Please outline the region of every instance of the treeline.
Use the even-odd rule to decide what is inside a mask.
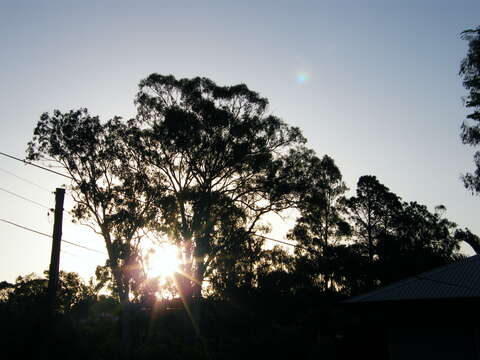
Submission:
[[[331,305],[340,298],[360,293],[449,262],[457,258],[460,240],[478,245],[478,238],[467,229],[461,230],[444,216],[445,208],[439,205],[434,212],[415,202],[404,202],[373,175],[359,177],[354,196],[346,197],[347,187],[333,159],[326,155],[320,158],[307,146],[301,131],[269,113],[267,100],[243,85],[222,87],[205,78],[183,79],[153,74],[141,81],[135,100],[137,117],[127,120],[116,117],[104,122],[84,109],[42,114],[28,147],[28,159],[34,161],[49,160],[57,163],[72,180],[69,189],[76,202],[72,214],[77,221],[90,227],[103,237],[108,255],[107,263],[97,268],[96,279],[86,286],[73,274],[63,274],[63,284],[71,277],[64,294],[82,294],[75,297],[65,295],[64,305],[59,304],[57,315],[65,321],[64,327],[71,329],[75,343],[91,358],[137,358],[159,356],[166,358],[232,358],[253,357],[268,350],[280,358],[292,357],[301,350],[303,355],[314,354],[317,342],[330,341],[340,320],[332,318]],[[148,277],[143,265],[142,242],[146,234],[176,244],[182,266],[168,286],[175,299],[159,299],[159,282]],[[1,306],[5,316],[23,324],[29,317],[18,319],[19,314],[28,314],[29,299],[41,299],[45,280],[20,277],[15,284],[3,283]],[[279,246],[267,250],[264,239],[271,231],[268,216],[293,211],[300,215],[288,235],[295,251]],[[100,297],[99,291],[106,288],[111,295]],[[278,348],[278,344],[289,341],[293,344]],[[328,334],[327,338],[317,339],[320,333]],[[106,311],[95,312],[104,306]]]
[[[293,295],[280,288],[270,286],[243,293],[240,288],[232,301],[218,300],[211,298],[203,299],[203,323],[201,337],[192,326],[192,320],[181,299],[158,299],[154,302],[143,299],[131,303],[129,324],[132,358],[139,359],[234,359],[275,357],[281,359],[296,357],[315,359],[321,354],[325,358],[334,358],[336,351],[335,336],[342,327],[332,312],[333,306],[339,298],[311,289],[304,289]],[[0,340],[5,358],[29,358],[36,357],[54,359],[117,359],[124,357],[121,330],[121,319],[124,309],[116,297],[97,293],[94,282],[86,283],[74,273],[61,272],[60,277],[56,315],[49,320],[45,302],[48,274],[44,277],[32,275],[17,278],[14,284],[0,283],[0,317],[3,323]]]
[[[456,225],[444,218],[445,209],[440,206],[432,214],[426,207],[416,203],[405,203],[374,176],[362,176],[358,181],[355,197],[345,197],[347,188],[333,159],[328,156],[319,157],[307,146],[301,131],[269,113],[267,100],[242,84],[223,88],[207,78],[183,79],[153,74],[140,82],[136,97],[137,117],[127,120],[116,117],[103,123],[85,109],[43,114],[34,131],[34,137],[28,145],[28,160],[47,159],[57,163],[72,180],[69,188],[76,202],[72,213],[76,221],[87,225],[103,236],[108,254],[108,262],[97,270],[97,275],[125,305],[140,293],[155,292],[155,285],[147,279],[143,266],[141,250],[145,234],[177,245],[182,268],[176,282],[177,291],[184,299],[199,299],[207,295],[223,298],[239,287],[254,288],[273,272],[282,272],[295,278],[294,283],[302,282],[344,294],[354,294],[451,260],[458,248],[458,238],[473,238],[469,231],[456,233]],[[294,210],[300,215],[288,237],[297,245],[293,255],[279,247],[265,251],[265,236],[271,231],[268,216]]]
[[[434,212],[429,211],[426,206],[413,202],[404,202],[373,176],[362,176],[357,183],[356,195],[345,198],[346,187],[342,180],[341,173],[330,157],[325,156],[321,159],[312,156],[310,171],[316,174],[307,191],[303,193],[298,205],[299,216],[294,227],[287,235],[295,246],[293,253],[285,246],[276,246],[268,251],[260,246],[251,250],[245,242],[243,250],[238,243],[219,257],[207,288],[215,298],[228,298],[240,288],[250,289],[256,287],[276,287],[285,292],[295,293],[305,287],[349,296],[361,293],[451,262],[464,256],[459,251],[461,242],[465,241],[478,250],[479,238],[467,229],[460,229],[444,216],[446,211],[444,206],[437,206]]]

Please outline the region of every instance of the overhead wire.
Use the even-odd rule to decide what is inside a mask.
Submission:
[[[91,262],[92,263],[98,264],[97,260],[90,258],[83,257],[73,253],[64,250],[64,249],[60,249],[61,253],[69,256],[78,262],[83,262],[86,260]]]
[[[16,223],[2,218],[0,218],[0,221],[17,227],[46,237],[51,238],[51,235],[39,231]],[[107,255],[107,254],[101,251],[81,245],[75,243],[64,239],[61,239],[61,241],[71,245],[74,246],[87,250],[98,253],[103,255]]]
[[[6,192],[7,193],[11,195],[26,201],[41,207],[46,209],[48,210],[52,210],[52,207],[47,206],[29,198],[18,194],[9,190],[0,187],[0,191]]]
[[[10,171],[0,168],[0,171],[8,174],[18,179],[35,186],[38,188],[50,193],[52,192],[52,191],[43,186],[36,183],[30,180],[17,175],[14,173]]]
[[[30,165],[41,169],[73,180],[73,178],[67,175],[61,173],[41,166],[17,157],[5,153],[0,151],[0,155],[6,156],[7,157],[21,162],[27,165]],[[312,250],[305,247],[299,245],[288,243],[288,242],[268,237],[262,235],[254,234],[254,236],[262,238],[266,240],[267,240],[298,248],[309,251]],[[24,198],[16,194],[14,195],[22,198]],[[31,201],[31,200],[24,199],[24,200]],[[43,206],[44,208],[44,205],[40,205]],[[22,179],[25,180],[27,179]],[[36,204],[39,205],[41,204]]]
[[[276,239],[262,235],[257,234],[253,234],[253,236],[259,237],[264,239],[267,240],[283,244],[284,245],[290,246],[308,251],[312,251],[312,249],[307,249],[309,248],[296,244],[288,243],[288,242]]]
[[[72,177],[36,164],[6,153],[0,151],[0,154],[11,159],[21,162],[27,165],[30,165],[57,175],[71,179]],[[46,209],[52,210],[52,208],[40,203],[25,196],[23,196],[12,191],[0,187],[0,191],[6,192],[11,195]],[[47,234],[31,228],[16,223],[5,219],[0,219],[0,221],[37,234],[46,237],[51,238],[51,235]],[[9,171],[4,169],[0,169],[1,171],[17,178],[21,180],[36,186],[41,189],[46,191],[51,192],[50,190],[36,183],[24,178],[17,175]],[[61,241],[70,245],[74,246],[90,251],[98,253],[104,255],[108,255],[101,251],[81,245],[75,243],[61,238]],[[63,250],[60,251],[67,253]]]
[[[7,154],[3,152],[0,152],[0,155],[19,161],[27,165],[30,165],[44,170],[55,174],[66,178],[73,179],[72,177],[42,166],[38,165],[23,159],[21,159],[12,155]]]

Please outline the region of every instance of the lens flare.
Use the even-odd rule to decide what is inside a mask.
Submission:
[[[308,75],[306,72],[301,71],[296,74],[296,79],[297,83],[302,84],[306,83],[308,79],[309,76]]]

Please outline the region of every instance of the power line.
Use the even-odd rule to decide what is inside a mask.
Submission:
[[[3,191],[11,195],[21,199],[29,202],[36,205],[46,209],[51,210],[51,207],[49,207],[33,200],[29,198],[23,196],[8,190],[1,187],[0,186],[0,191]]]
[[[4,222],[17,227],[21,228],[25,230],[30,231],[43,236],[51,238],[51,235],[35,230],[30,228],[10,221],[0,218],[0,221]],[[310,250],[300,245],[299,245],[288,243],[287,242],[271,238],[262,235],[254,234],[252,235],[268,240],[284,244],[285,245],[301,248],[305,250]],[[107,255],[106,253],[90,248],[62,239],[62,242],[68,243],[68,244],[82,248],[87,250],[92,251],[99,253],[103,255]]]
[[[28,165],[34,166],[36,167],[53,173],[70,179],[73,180],[73,178],[69,176],[55,171],[38,165],[22,159],[16,157],[2,152],[0,152],[0,155],[2,155],[21,162]],[[300,248],[304,250],[311,251],[308,248],[298,245],[275,239],[264,236],[263,235],[253,234],[255,236],[268,240],[283,244],[289,246]]]
[[[78,256],[62,249],[61,248],[61,253],[77,258],[78,258]]]
[[[72,180],[73,180],[73,178],[67,175],[61,173],[33,163],[5,153],[1,152],[0,151],[0,155],[6,156],[7,157],[21,162],[27,165],[30,165],[41,169],[55,174],[61,176],[68,178]]]
[[[10,175],[18,179],[28,183],[37,187],[38,188],[50,193],[52,192],[52,191],[43,186],[36,183],[30,180],[17,175],[14,173],[4,169],[0,168],[0,172],[1,171]]]
[[[285,241],[279,240],[265,236],[257,234],[253,234],[254,236],[262,238],[266,240],[267,240],[283,244],[285,245],[294,247],[302,249],[307,251],[311,251],[311,249],[309,249],[303,246],[296,244],[289,243]]]
[[[9,224],[20,228],[46,237],[51,238],[51,235],[38,231],[22,225],[0,218],[0,221],[4,222]],[[61,241],[77,247],[104,255],[108,255],[103,252],[84,246],[75,243],[62,239]]]
[[[61,253],[65,255],[67,255],[75,259],[75,261],[80,262],[85,262],[85,260],[90,261],[93,265],[93,263],[98,264],[96,260],[89,257],[86,258],[70,252],[66,251],[63,249],[61,249]]]

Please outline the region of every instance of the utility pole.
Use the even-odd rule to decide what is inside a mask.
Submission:
[[[55,200],[54,223],[52,241],[51,258],[49,272],[49,279],[47,293],[49,312],[52,313],[55,307],[56,297],[59,275],[60,250],[61,246],[63,215],[63,210],[65,189],[61,188],[57,188],[55,194]]]

